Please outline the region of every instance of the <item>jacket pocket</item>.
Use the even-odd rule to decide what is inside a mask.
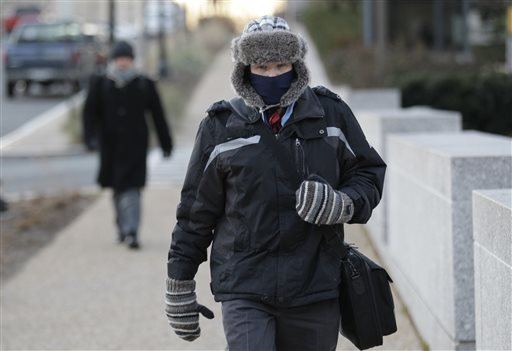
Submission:
[[[249,230],[247,225],[242,214],[237,211],[232,212],[232,217],[230,221],[230,230],[233,240],[233,244],[232,248],[234,253],[238,252],[242,252],[246,251],[249,245]]]

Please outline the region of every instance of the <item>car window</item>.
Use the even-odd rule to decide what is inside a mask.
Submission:
[[[22,43],[35,42],[73,42],[81,40],[80,30],[80,26],[76,24],[50,24],[48,25],[25,25],[20,32],[18,38],[18,42]]]
[[[25,15],[35,15],[40,14],[41,10],[39,8],[35,8],[27,7],[25,8],[20,8],[16,9],[16,15],[20,16]]]

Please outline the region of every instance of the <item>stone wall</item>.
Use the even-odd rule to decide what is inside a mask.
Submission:
[[[378,89],[351,89],[347,101],[352,109],[356,110],[379,109],[399,109],[401,106],[401,93],[399,89],[391,88],[380,88]]]
[[[388,225],[387,245],[375,245],[388,267],[420,333],[432,349],[475,349],[475,319],[473,249],[472,191],[476,189],[510,188],[512,184],[512,171],[511,138],[476,132],[442,133],[430,133],[393,135],[387,138],[385,153],[388,164],[387,181],[387,211],[386,218]]]
[[[461,130],[461,115],[457,112],[442,111],[426,107],[413,107],[402,109],[395,108],[364,110],[355,111],[357,118],[369,142],[379,153],[387,163],[388,155],[385,142],[388,135],[399,133],[428,132],[436,133],[443,132],[457,132]],[[387,241],[387,227],[386,220],[389,195],[387,177],[384,186],[384,193],[381,203],[374,211],[370,220],[367,224],[367,229],[376,245],[386,245]]]
[[[473,226],[475,281],[476,345],[478,350],[512,350],[512,189],[503,189],[499,190],[473,191]]]

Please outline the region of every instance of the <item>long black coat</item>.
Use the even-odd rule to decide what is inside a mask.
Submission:
[[[170,153],[172,149],[172,139],[162,106],[154,82],[145,76],[138,76],[122,88],[116,87],[114,81],[105,76],[95,75],[91,79],[88,93],[83,110],[83,135],[84,141],[89,148],[99,147],[100,155],[100,168],[97,180],[102,187],[109,187],[119,191],[134,187],[139,188],[145,186],[146,176],[146,160],[148,145],[148,129],[146,113],[150,112],[160,145],[164,153]]]
[[[182,280],[193,279],[200,263],[207,259],[207,248],[211,244],[211,288],[217,301],[245,298],[283,306],[298,306],[337,297],[340,278],[340,259],[324,237],[337,234],[343,239],[343,225],[319,226],[305,222],[298,215],[295,207],[296,189],[272,153],[272,149],[261,136],[255,126],[263,124],[260,113],[237,98],[229,103],[223,101],[212,106],[207,117],[201,123],[184,184],[169,252],[168,277]],[[347,105],[337,95],[320,86],[313,89],[308,88],[296,102],[292,116],[279,133],[276,140],[287,151],[294,162],[301,177],[314,174],[321,176],[334,188],[350,196],[354,204],[354,215],[349,223],[365,223],[381,199],[386,165],[378,154],[368,143],[356,119]]]

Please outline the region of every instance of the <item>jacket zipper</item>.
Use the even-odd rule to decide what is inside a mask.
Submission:
[[[303,148],[298,137],[295,140],[295,145],[296,149],[295,151],[297,167],[297,171],[300,176],[302,179],[306,179],[308,177],[308,173],[305,161],[305,156]],[[268,106],[259,109],[262,119],[264,118],[264,111],[269,108],[276,106],[277,105],[271,105],[273,106]],[[275,134],[274,134],[276,139],[278,139],[282,131],[286,126],[283,126],[279,132]]]
[[[296,157],[297,171],[303,180],[307,177],[307,171],[305,163],[305,158],[304,151],[299,139],[297,138],[296,137],[295,144],[295,151]]]

